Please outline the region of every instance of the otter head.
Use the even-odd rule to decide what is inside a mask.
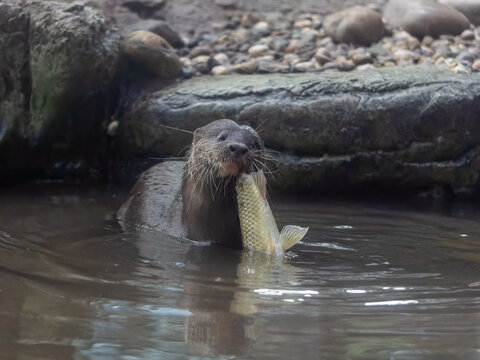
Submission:
[[[247,173],[261,169],[264,149],[263,144],[259,136],[254,129],[246,125],[238,125],[234,121],[225,119],[215,121],[194,131],[194,137],[188,163],[189,170],[198,173],[195,175],[213,180],[217,178],[235,177],[243,173]]]

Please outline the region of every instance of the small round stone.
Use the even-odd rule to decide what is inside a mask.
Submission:
[[[301,72],[305,72],[310,71],[315,69],[315,65],[313,62],[309,61],[307,62],[299,62],[294,65],[294,70]]]
[[[428,35],[424,37],[422,41],[421,45],[424,46],[428,47],[431,46],[434,41],[433,37],[432,37]]]
[[[266,54],[269,50],[268,46],[262,44],[258,44],[253,46],[248,49],[248,53],[250,57],[254,58],[262,56]]]
[[[319,48],[316,52],[314,56],[315,60],[321,65],[322,65],[332,60],[330,52],[324,48]]]
[[[463,40],[470,41],[475,40],[475,34],[472,30],[468,29],[466,29],[460,35]]]
[[[254,62],[250,61],[246,61],[248,62],[244,62],[234,65],[232,69],[235,73],[236,72],[244,74],[250,74],[254,73],[257,69],[257,65]]]
[[[111,137],[112,137],[116,136],[118,129],[119,125],[119,121],[117,120],[112,120],[114,121],[110,122],[107,128],[107,134]]]
[[[312,20],[308,19],[301,19],[294,22],[294,28],[303,28],[307,27],[310,28],[314,25],[313,24]]]
[[[472,65],[472,70],[479,72],[480,70],[480,59],[477,59],[477,61],[476,59]]]
[[[218,53],[213,56],[213,57],[217,63],[221,65],[225,65],[228,64],[229,60],[229,58],[227,54],[223,53]]]
[[[220,65],[212,68],[211,73],[213,75],[219,76],[222,75],[228,75],[229,73],[227,67],[222,65]]]
[[[243,26],[247,28],[251,28],[253,26],[258,22],[261,20],[259,16],[258,15],[251,12],[247,12],[243,14],[241,19],[240,22]]]
[[[270,30],[270,28],[271,28],[269,23],[265,21],[260,21],[254,25],[254,29],[265,30]]]

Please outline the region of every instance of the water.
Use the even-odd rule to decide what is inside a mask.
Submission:
[[[311,226],[306,238],[289,253],[283,264],[262,255],[189,244],[152,233],[129,234],[122,231],[112,218],[123,196],[106,189],[71,189],[59,186],[40,186],[35,188],[4,191],[0,194],[0,359],[368,359],[479,359],[480,354],[480,212],[473,206],[457,204],[441,209],[418,208],[418,204],[391,204],[319,200],[300,203],[274,201],[278,222]]]

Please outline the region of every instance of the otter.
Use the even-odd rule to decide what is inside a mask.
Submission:
[[[143,172],[134,186],[128,198],[117,213],[117,219],[129,229],[147,228],[164,232],[176,237],[181,237],[200,242],[209,242],[236,248],[242,248],[241,232],[236,200],[235,185],[239,175],[259,170],[263,167],[264,145],[260,137],[254,129],[246,125],[239,125],[230,119],[220,119],[194,130],[192,144],[185,161],[169,161],[160,163]]]

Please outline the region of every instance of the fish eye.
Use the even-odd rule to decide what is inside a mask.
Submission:
[[[220,141],[224,141],[226,140],[226,136],[225,134],[221,134],[220,137],[219,135],[217,139],[220,143]]]

